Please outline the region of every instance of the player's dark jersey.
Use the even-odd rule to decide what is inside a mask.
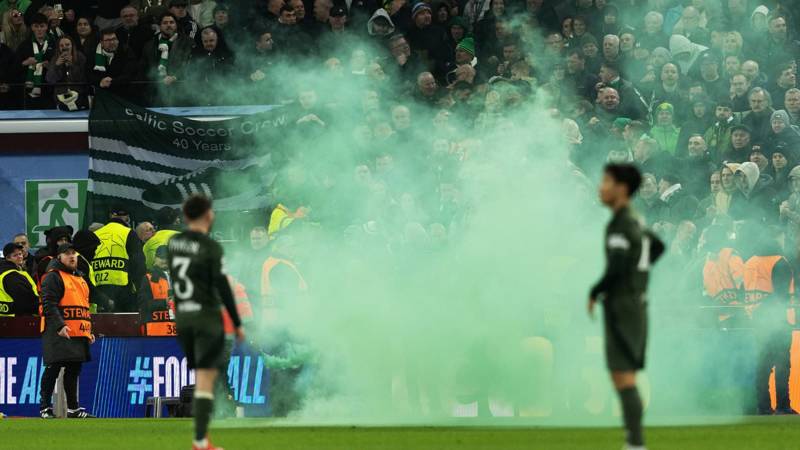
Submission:
[[[623,208],[616,213],[607,227],[605,238],[606,262],[606,273],[599,283],[592,289],[592,297],[597,298],[602,294],[604,303],[639,303],[644,302],[648,283],[650,266],[660,257],[664,249],[664,244],[654,235],[643,227],[640,221],[629,208]]]
[[[647,337],[646,293],[650,266],[663,253],[664,247],[663,243],[649,231],[645,230],[640,222],[629,209],[625,208],[616,213],[607,227],[605,241],[607,265],[605,274],[599,283],[592,289],[591,296],[604,302],[604,309],[606,354],[608,366],[612,370],[630,371],[644,368]]]
[[[168,261],[175,300],[177,317],[187,313],[208,312],[219,313],[222,302],[220,288],[229,289],[228,285],[220,286],[218,282],[222,273],[222,249],[220,245],[205,234],[191,231],[187,231],[176,235],[171,238],[168,245]]]

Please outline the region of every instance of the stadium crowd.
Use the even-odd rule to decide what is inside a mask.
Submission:
[[[799,267],[800,193],[800,92],[797,83],[799,5],[792,1],[704,0],[469,0],[425,2],[359,0],[159,1],[1,0],[0,109],[86,109],[94,92],[105,89],[144,105],[291,103],[304,136],[322,140],[337,124],[339,110],[324,103],[328,94],[312,86],[276,86],[273,72],[287,62],[301,62],[333,79],[360,80],[359,121],[347,124],[357,162],[342,169],[349,179],[339,193],[364,199],[362,210],[350,211],[349,222],[336,223],[352,239],[385,235],[395,253],[439,247],[468,222],[470,209],[461,192],[460,164],[491,144],[476,138],[482,131],[504,127],[514,111],[538,101],[561,124],[576,184],[596,179],[606,162],[633,162],[645,176],[636,207],[652,227],[670,242],[669,265],[685,270],[675,283],[680,303],[708,306],[713,328],[759,328],[762,368],[775,366],[778,380],[788,380],[791,323],[784,314],[794,293],[793,272]],[[281,229],[323,217],[330,207],[302,197],[310,183],[327,184],[310,157],[290,167],[270,220],[251,229],[249,252],[270,261],[255,276],[240,270],[242,288],[263,300],[278,285],[295,291],[305,289],[292,239],[280,240]],[[164,210],[156,217],[134,217],[139,226],[126,237],[130,277],[92,298],[103,310],[134,311],[144,304],[143,317],[150,317],[150,298],[137,300],[133,291],[148,291],[158,247],[141,250],[156,232],[175,229],[177,216]],[[44,274],[41,261],[74,233],[56,228],[36,257],[27,250],[24,236],[17,236],[25,262],[14,263],[35,278]],[[90,232],[73,238],[78,252],[89,260],[102,241]],[[778,382],[778,412],[789,412],[787,382]],[[132,224],[124,208],[114,210],[111,221],[126,227]],[[18,314],[36,313],[27,295],[15,308]],[[761,413],[773,411],[761,391],[758,406]],[[758,379],[759,390],[766,392],[767,381]],[[407,189],[409,177],[415,180],[415,190]],[[390,151],[393,146],[415,151]]]

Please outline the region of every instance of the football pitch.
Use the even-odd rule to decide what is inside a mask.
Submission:
[[[228,450],[502,450],[619,450],[622,446],[623,432],[616,428],[546,428],[517,426],[483,427],[330,427],[288,426],[284,423],[253,419],[217,421],[212,427],[211,434],[214,443]],[[190,450],[191,421],[186,419],[119,419],[75,420],[8,419],[0,421],[0,450],[39,450],[43,449],[76,450]],[[733,449],[764,450],[800,450],[800,417],[766,417],[749,419],[731,425],[647,427],[648,449],[653,450],[729,450]]]

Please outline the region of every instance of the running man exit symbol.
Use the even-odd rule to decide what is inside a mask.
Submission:
[[[44,232],[53,227],[69,225],[75,230],[81,229],[86,205],[87,180],[26,180],[26,228],[32,246],[38,246],[45,245],[45,239]]]

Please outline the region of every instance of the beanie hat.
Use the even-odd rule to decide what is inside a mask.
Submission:
[[[469,29],[468,23],[467,22],[463,17],[459,16],[455,16],[450,19],[449,25],[448,23],[448,28],[455,26],[458,26],[464,29],[465,31]]]
[[[781,109],[782,110],[777,110],[772,113],[771,117],[771,121],[779,120],[783,122],[786,126],[790,124],[790,120],[787,112],[786,111]]]
[[[461,50],[466,52],[474,56],[475,54],[475,45],[473,37],[465,37],[457,44],[456,50]]]
[[[615,128],[620,129],[624,129],[628,124],[632,122],[632,120],[628,118],[624,117],[617,117],[613,122],[612,126]]]
[[[673,105],[667,102],[662,102],[664,103],[659,104],[657,108],[657,112],[666,111],[670,112],[670,114],[674,114],[674,109]]]
[[[413,6],[412,11],[412,18],[416,16],[420,11],[426,10],[430,12],[432,12],[432,11],[429,5],[423,1],[419,2]]]
[[[12,242],[7,244],[3,247],[3,255],[6,259],[7,258],[16,251],[19,250],[23,250],[24,247],[22,245],[18,244]]]

